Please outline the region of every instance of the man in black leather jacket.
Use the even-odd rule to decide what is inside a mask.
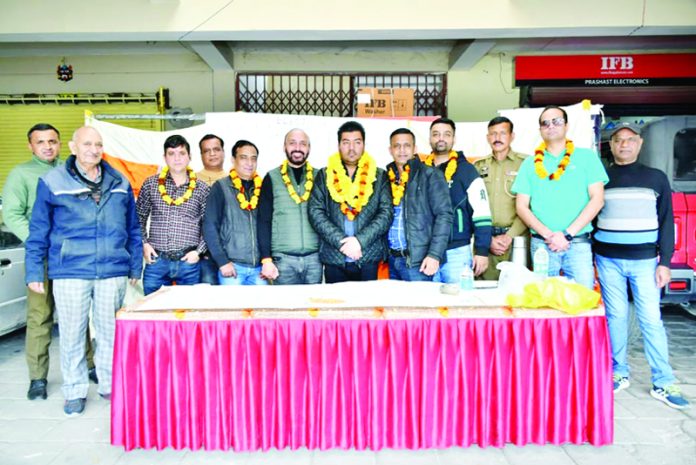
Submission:
[[[386,172],[377,167],[374,159],[364,151],[365,130],[358,122],[348,121],[338,129],[338,152],[329,158],[327,166],[317,173],[309,202],[309,219],[320,240],[320,259],[324,266],[325,283],[349,281],[363,281],[376,279],[379,262],[385,259],[387,251],[386,234],[392,222],[392,203]]]
[[[408,281],[432,281],[434,275],[445,260],[453,217],[451,202],[446,181],[441,171],[425,165],[416,157],[415,135],[404,127],[391,132],[389,149],[394,161],[386,167],[393,200],[394,219],[388,233],[390,278]]]

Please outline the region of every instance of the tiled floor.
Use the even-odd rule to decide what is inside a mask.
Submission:
[[[28,383],[23,348],[24,332],[19,331],[0,338],[0,465],[31,464],[55,465],[112,464],[289,464],[423,464],[547,465],[586,464],[629,465],[634,464],[696,465],[696,407],[686,411],[675,411],[649,397],[650,371],[645,361],[640,340],[631,347],[632,376],[631,387],[617,395],[615,409],[615,445],[602,447],[583,445],[506,447],[482,449],[478,447],[420,451],[306,451],[273,450],[265,453],[247,453],[162,450],[138,450],[127,452],[109,443],[109,404],[98,397],[94,385],[90,390],[86,411],[82,417],[71,419],[63,417],[58,360],[58,339],[54,339],[51,350],[52,364],[49,376],[49,398],[45,401],[26,401]],[[696,404],[696,319],[677,309],[669,309],[664,316],[670,339],[671,361],[686,397]]]

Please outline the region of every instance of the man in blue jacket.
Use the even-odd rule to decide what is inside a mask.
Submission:
[[[101,137],[95,128],[83,127],[76,131],[69,145],[73,153],[63,165],[49,172],[39,179],[36,199],[29,227],[29,236],[26,242],[26,281],[31,291],[44,294],[44,260],[48,260],[48,278],[53,281],[53,293],[61,330],[60,346],[61,370],[63,375],[64,413],[68,416],[80,415],[84,411],[88,389],[88,374],[84,350],[84,342],[91,307],[97,341],[95,363],[99,380],[98,392],[105,399],[110,400],[116,310],[123,304],[128,277],[133,285],[142,273],[142,242],[133,193],[130,184],[120,173],[102,161],[103,146]]]

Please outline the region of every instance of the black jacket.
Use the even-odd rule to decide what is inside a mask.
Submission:
[[[415,158],[407,163],[410,168],[409,178],[405,194],[402,200],[406,233],[407,246],[409,253],[407,260],[408,266],[418,266],[426,256],[439,260],[441,264],[445,262],[446,251],[450,236],[453,218],[453,214],[448,185],[441,171],[424,165],[419,159]],[[392,161],[386,168],[396,170],[395,165]]]
[[[392,221],[393,216],[392,199],[388,180],[384,170],[377,168],[376,178],[373,185],[373,193],[368,202],[354,220],[355,236],[362,246],[362,257],[356,264],[360,266],[365,263],[376,263],[386,259],[387,251],[387,241],[386,236]],[[309,201],[309,217],[310,223],[317,233],[320,240],[320,259],[322,263],[337,266],[345,264],[346,256],[340,252],[340,240],[346,237],[344,230],[344,216],[340,209],[340,205],[332,199],[328,190],[326,180],[326,168],[322,168],[315,176],[314,185]]]

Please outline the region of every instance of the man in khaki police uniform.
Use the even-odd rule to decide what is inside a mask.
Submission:
[[[481,275],[481,279],[497,280],[500,274],[495,265],[501,262],[510,260],[513,238],[527,233],[527,227],[521,219],[516,214],[515,197],[510,190],[522,162],[528,155],[514,152],[510,146],[514,139],[513,124],[507,117],[496,117],[491,120],[488,125],[487,139],[492,149],[492,153],[474,163],[475,167],[484,181],[489,197],[493,224],[491,245],[489,251],[489,265],[486,271]]]

